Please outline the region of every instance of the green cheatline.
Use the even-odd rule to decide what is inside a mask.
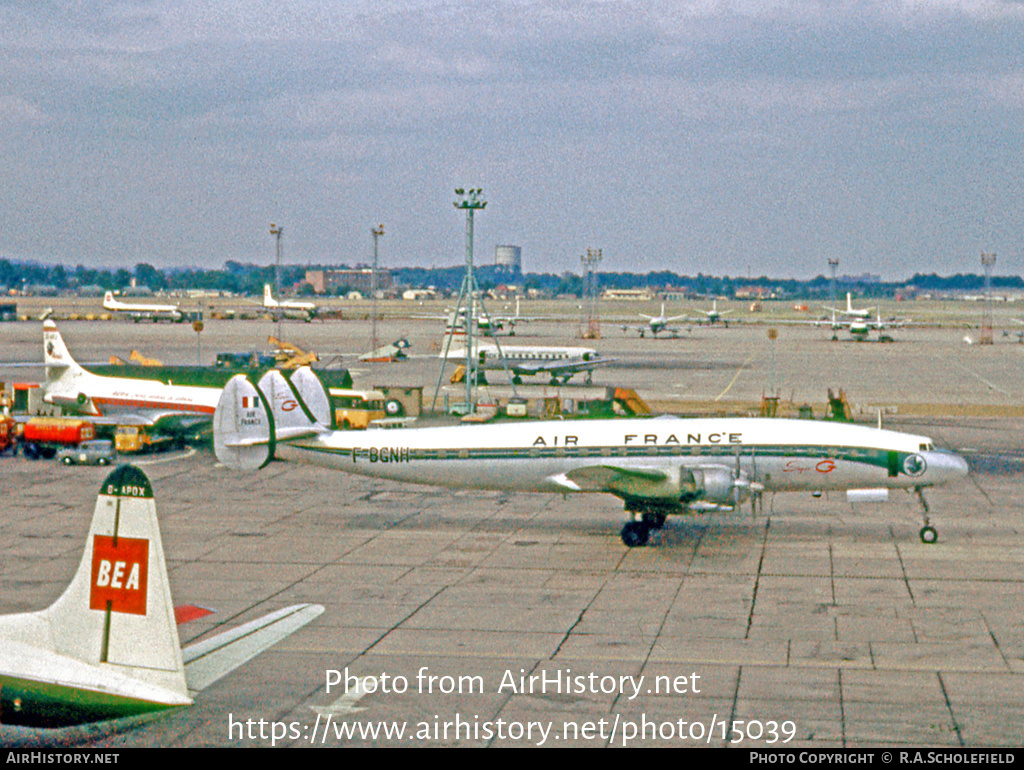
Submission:
[[[89,371],[97,375],[129,378],[170,383],[179,386],[213,387],[222,388],[230,378],[239,373],[245,374],[255,383],[271,368],[234,368],[178,366],[96,365],[89,367]],[[347,370],[316,370],[317,374],[326,387],[351,389],[352,385],[352,378]]]
[[[159,703],[64,686],[52,683],[38,682],[5,676],[0,678],[0,724],[15,725],[27,727],[55,728],[136,716],[177,707]]]

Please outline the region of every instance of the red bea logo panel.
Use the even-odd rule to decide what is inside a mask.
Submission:
[[[94,539],[90,599],[90,609],[105,610],[109,601],[111,611],[133,614],[146,615],[149,540],[120,537],[116,541],[113,537],[96,535]]]

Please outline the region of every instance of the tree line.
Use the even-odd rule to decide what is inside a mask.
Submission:
[[[13,290],[34,286],[48,286],[62,293],[91,287],[106,290],[122,290],[134,283],[157,292],[196,289],[255,295],[261,294],[263,284],[274,282],[274,267],[227,261],[223,268],[157,268],[147,263],[138,263],[131,269],[90,268],[83,265],[70,267],[0,259],[0,287]],[[598,289],[638,289],[673,290],[698,295],[731,297],[746,287],[759,287],[783,297],[817,299],[830,297],[831,278],[821,275],[808,280],[762,276],[755,278],[705,275],[687,276],[668,271],[652,271],[645,273],[598,272],[596,276]],[[984,290],[985,279],[983,275],[959,273],[951,276],[917,273],[905,280],[891,282],[839,279],[837,292],[852,292],[863,297],[885,297],[900,293],[935,292],[979,292]],[[514,285],[555,295],[582,295],[585,289],[583,276],[571,272],[510,274],[495,266],[487,265],[476,269],[476,279],[481,288],[487,290],[503,285]],[[457,266],[440,268],[391,267],[393,282],[398,286],[422,288],[431,287],[444,292],[459,291],[464,275],[464,267]],[[281,265],[282,286],[303,285],[306,269],[348,269],[342,266]],[[993,276],[990,283],[997,290],[1024,290],[1024,279],[1020,276]],[[310,293],[313,288],[306,284],[305,292]]]

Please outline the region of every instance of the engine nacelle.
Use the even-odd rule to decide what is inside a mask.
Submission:
[[[706,467],[692,470],[698,499],[721,505],[735,505],[748,499],[750,492],[750,485],[744,475],[737,476],[733,470],[725,467]]]

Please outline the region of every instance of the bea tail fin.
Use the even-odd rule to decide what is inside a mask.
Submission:
[[[134,466],[122,465],[108,475],[100,490],[81,562],[68,588],[50,607],[42,611],[0,617],[0,638],[13,670],[6,670],[0,696],[4,723],[32,727],[61,727],[135,716],[190,704],[154,501],[149,479]]]
[[[146,475],[133,465],[122,465],[109,474],[100,489],[83,559],[67,591],[45,612],[49,619],[58,653],[82,660],[120,667],[135,677],[179,692],[187,703],[179,641],[152,488]]]

